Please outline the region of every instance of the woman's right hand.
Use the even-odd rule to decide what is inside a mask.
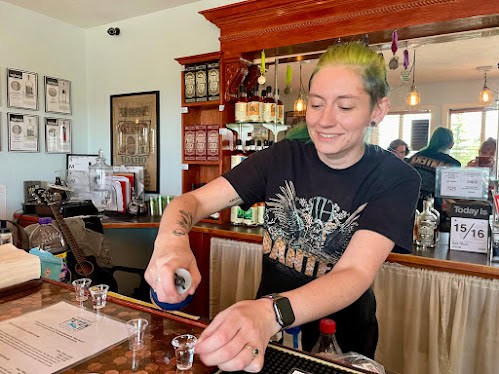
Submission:
[[[147,268],[145,272],[145,279],[148,283],[155,291],[160,302],[166,302],[172,304],[178,303],[184,300],[189,294],[193,295],[201,280],[201,276],[194,256],[190,248],[187,240],[177,240],[170,238],[164,241],[160,234],[157,238],[155,244],[155,249]],[[175,269],[183,268],[190,272],[192,280],[191,286],[187,292],[179,294],[175,286],[174,279]]]

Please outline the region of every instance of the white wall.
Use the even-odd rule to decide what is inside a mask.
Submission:
[[[7,186],[7,218],[11,217],[13,212],[22,209],[24,180],[55,180],[55,171],[66,168],[66,154],[45,154],[43,117],[55,117],[44,112],[43,75],[67,79],[72,82],[72,95],[73,113],[70,117],[73,122],[73,153],[96,153],[99,147],[103,148],[109,162],[110,152],[110,127],[109,96],[115,94],[156,90],[160,90],[160,133],[161,167],[160,192],[166,194],[177,194],[181,191],[180,156],[180,66],[173,58],[219,50],[219,29],[206,20],[198,11],[237,2],[236,0],[205,0],[189,5],[85,30],[4,2],[0,1],[0,184]],[[6,105],[6,67],[21,69],[38,73],[39,97],[39,111],[10,109]],[[40,118],[40,153],[20,153],[8,152],[6,112],[37,114]],[[109,26],[119,26],[122,32],[119,37],[110,37],[106,31]]]
[[[90,29],[87,36],[88,84],[88,102],[89,132],[96,135],[89,137],[88,150],[95,152],[100,147],[104,149],[106,155],[110,157],[110,95],[137,92],[160,90],[160,193],[175,195],[181,193],[181,117],[180,113],[181,67],[174,58],[218,51],[220,50],[219,38],[219,29],[202,16],[198,11],[236,2],[232,0],[204,0],[196,3]],[[110,37],[106,31],[109,26],[119,27],[121,31],[120,37]]]
[[[0,136],[1,140],[0,161],[0,185],[7,185],[7,217],[11,218],[13,212],[22,208],[24,180],[45,180],[54,181],[56,170],[65,169],[66,154],[46,154],[44,117],[71,118],[73,127],[73,153],[86,153],[88,138],[86,71],[85,30],[0,1]],[[7,112],[39,115],[40,153],[28,153],[8,152]],[[38,73],[38,111],[7,108],[6,68],[15,68]],[[72,84],[72,116],[45,114],[44,89],[44,75],[71,80]]]

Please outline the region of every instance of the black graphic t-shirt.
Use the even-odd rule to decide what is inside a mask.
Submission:
[[[255,202],[265,201],[266,207],[264,228],[262,276],[257,296],[295,289],[328,272],[332,269],[344,252],[356,230],[363,229],[375,231],[385,236],[404,249],[411,250],[415,206],[419,191],[420,177],[414,169],[388,152],[376,146],[367,145],[365,153],[361,160],[347,169],[337,170],[330,168],[319,159],[313,143],[284,140],[267,149],[254,154],[223,176],[230,182],[244,202],[241,208],[246,209]],[[354,351],[373,358],[378,336],[375,296],[369,288],[360,298],[351,305],[329,316],[336,321],[338,342],[344,352]],[[310,350],[317,340],[319,328],[318,320],[302,325],[302,342],[304,350]]]
[[[411,250],[414,214],[419,185],[419,177],[413,168],[378,146],[366,145],[366,151],[361,160],[349,168],[338,170],[330,168],[319,159],[313,143],[284,140],[265,150],[254,154],[224,176],[233,186],[244,202],[243,210],[256,202],[265,201],[266,205],[264,242],[264,254],[293,269],[308,276],[316,277],[329,272],[341,257],[355,231],[361,229],[371,230],[383,235],[404,249]]]

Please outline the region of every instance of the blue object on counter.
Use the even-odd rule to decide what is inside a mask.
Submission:
[[[293,337],[293,347],[294,349],[298,349],[299,347],[299,343],[298,338],[301,331],[301,327],[300,326],[296,326],[285,330],[285,332],[292,335]]]
[[[189,305],[192,300],[192,295],[188,295],[182,302],[174,304],[170,304],[165,302],[161,302],[158,300],[156,292],[151,288],[150,291],[150,298],[152,303],[158,307],[163,310],[180,310],[184,308],[188,305]]]

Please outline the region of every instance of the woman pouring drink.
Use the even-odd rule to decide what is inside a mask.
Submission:
[[[256,153],[235,168],[201,188],[178,197],[171,202],[164,213],[145,278],[155,290],[160,301],[176,303],[195,291],[202,279],[189,245],[188,232],[197,221],[224,208],[240,204],[243,209],[263,200],[266,205],[263,241],[262,277],[256,300],[241,301],[220,312],[199,337],[196,352],[204,363],[228,371],[244,370],[257,373],[263,366],[265,349],[271,337],[284,328],[301,325],[302,329],[302,343],[305,350],[311,349],[319,334],[318,321],[328,315],[337,322],[337,338],[342,351],[354,351],[373,358],[377,342],[376,301],[371,286],[376,274],[395,244],[408,250],[412,249],[412,234],[415,206],[418,198],[420,178],[412,168],[389,152],[363,141],[367,128],[378,125],[389,110],[388,87],[384,62],[376,53],[358,42],[331,46],[321,57],[311,77],[306,119],[310,141],[284,140]],[[186,268],[192,274],[192,285],[187,293],[180,295],[175,290],[173,275],[177,268]]]

